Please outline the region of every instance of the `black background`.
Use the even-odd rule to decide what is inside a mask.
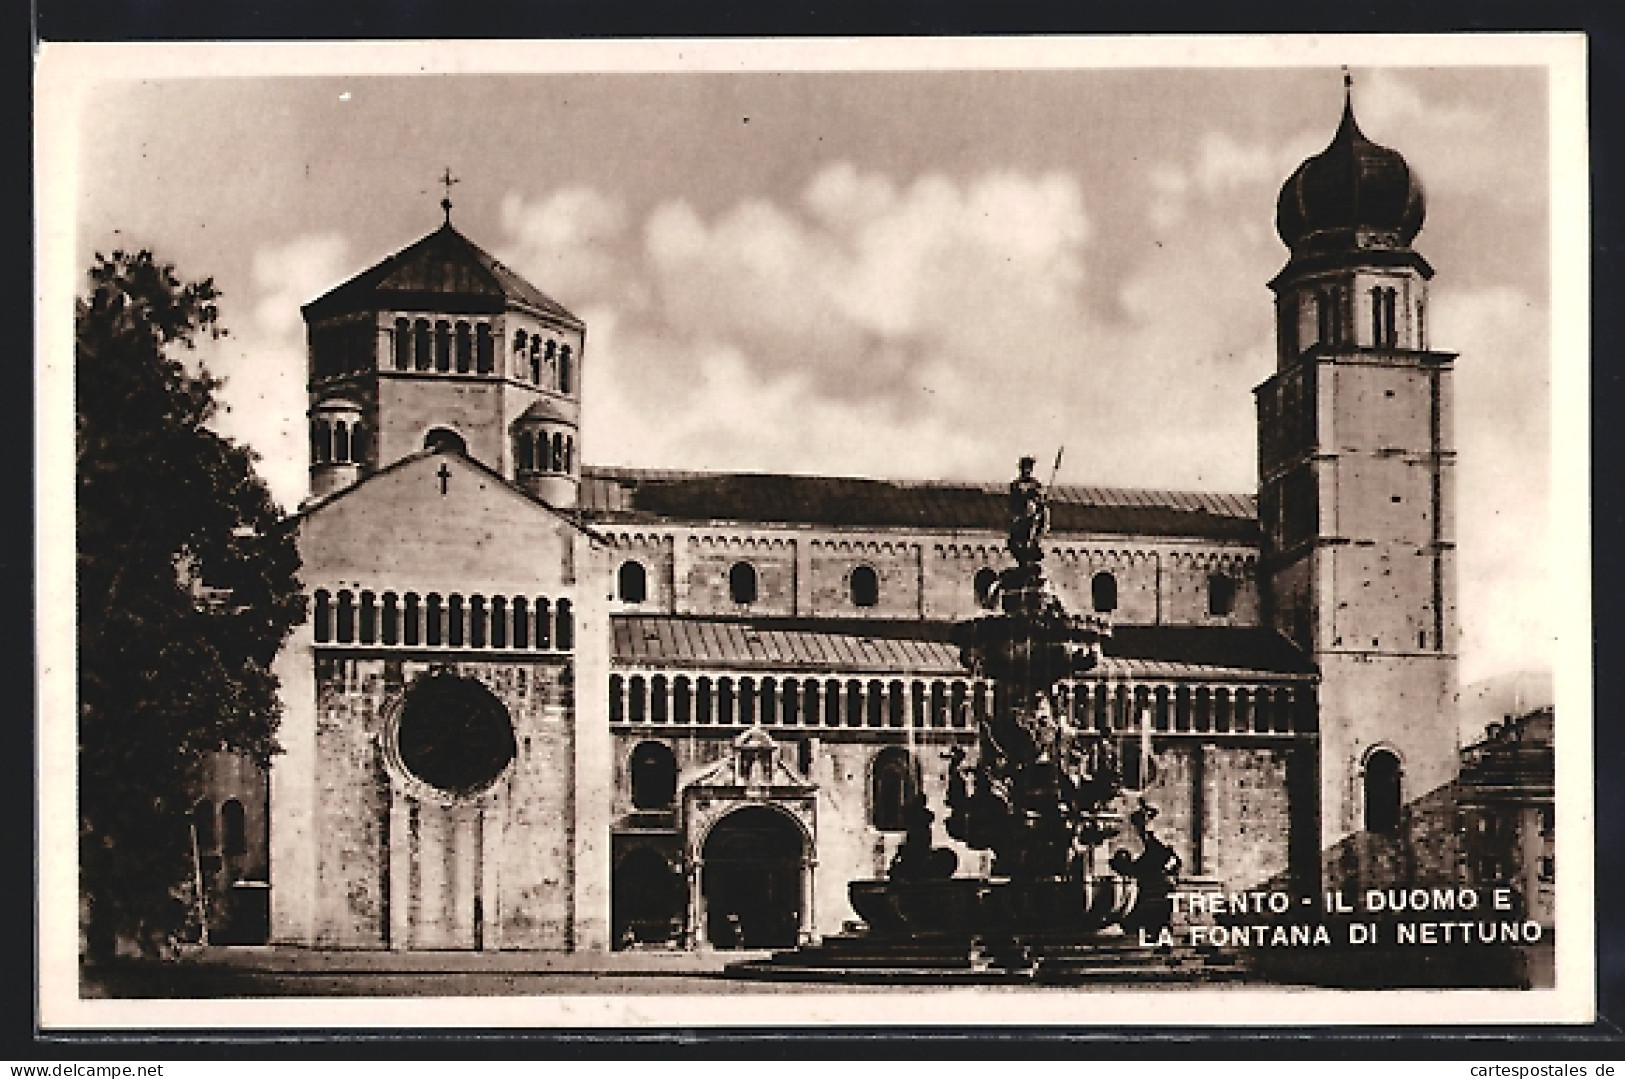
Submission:
[[[899,35],[1054,33],[1356,33],[1581,30],[1589,35],[1593,236],[1593,600],[1596,644],[1597,890],[1600,1022],[1591,1027],[1422,1030],[1361,1028],[1116,1031],[1087,1029],[578,1031],[476,1036],[467,1032],[242,1032],[224,1037],[158,1033],[39,1035],[35,1026],[32,892],[19,868],[34,863],[33,684],[32,520],[17,512],[0,538],[0,579],[8,588],[0,641],[13,702],[7,714],[4,852],[11,887],[2,890],[7,933],[3,1056],[13,1060],[333,1059],[694,1057],[875,1058],[1362,1058],[1591,1062],[1621,1059],[1625,1018],[1625,725],[1618,720],[1625,653],[1615,599],[1625,596],[1620,473],[1625,284],[1621,279],[1621,206],[1625,169],[1619,114],[1625,103],[1625,3],[1313,0],[1230,3],[1184,0],[1157,3],[862,3],[744,0],[728,3],[598,0],[481,2],[466,0],[37,0],[3,7],[10,26],[31,47],[40,40],[144,40]],[[4,178],[14,205],[31,204],[31,157],[30,60],[12,54]],[[21,508],[32,455],[31,393],[2,394],[0,433],[13,505]],[[5,218],[14,329],[32,326],[31,290],[23,285],[24,252],[33,253],[32,220],[19,212]],[[6,367],[14,381],[32,380],[18,331]]]

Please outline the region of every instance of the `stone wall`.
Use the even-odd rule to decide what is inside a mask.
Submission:
[[[453,807],[421,795],[406,778],[389,772],[381,746],[390,711],[414,680],[432,668],[426,660],[375,656],[319,655],[317,661],[317,858],[315,944],[338,947],[473,946],[476,933],[486,947],[561,949],[570,946],[572,873],[574,744],[570,720],[573,671],[567,656],[523,661],[433,663],[432,667],[479,681],[501,701],[513,724],[518,755],[501,781],[482,797]],[[473,910],[478,898],[481,916],[477,929]]]
[[[616,556],[605,594],[619,598],[613,571],[630,559],[644,565],[647,596],[640,604],[617,603],[616,610],[703,616],[795,617],[960,620],[980,614],[974,580],[983,569],[996,573],[1011,564],[1002,537],[992,533],[935,535],[904,531],[812,529],[766,526],[647,526],[635,530],[606,526]],[[1094,610],[1092,582],[1097,573],[1115,577],[1117,600],[1111,617],[1129,624],[1257,625],[1262,617],[1255,547],[1240,543],[1112,538],[1053,537],[1044,571],[1068,608],[1082,613]],[[748,605],[734,602],[730,589],[729,570],[742,561],[756,570],[758,598]],[[879,587],[873,606],[856,605],[851,585],[853,570],[866,566],[875,572]],[[1219,573],[1233,581],[1234,597],[1228,609],[1215,612],[1210,605],[1210,580]]]
[[[1160,739],[1154,746],[1153,782],[1144,797],[1159,809],[1153,828],[1183,858],[1185,875],[1220,880],[1228,887],[1252,888],[1288,870],[1297,844],[1299,858],[1306,838],[1312,859],[1316,819],[1293,803],[1305,781],[1295,770],[1294,754],[1313,765],[1313,746],[1302,741],[1273,740],[1261,745],[1182,738]],[[958,876],[986,875],[991,869],[991,854],[970,849],[947,835],[945,828],[950,746],[973,747],[974,731],[918,731],[911,742],[903,731],[774,731],[785,761],[817,784],[817,844],[814,882],[815,928],[820,935],[836,933],[857,916],[848,902],[848,882],[884,876],[903,839],[902,832],[876,829],[873,816],[872,769],[879,754],[890,745],[910,749],[934,822],[934,844],[953,849],[959,858]],[[614,819],[629,826],[633,812],[629,763],[636,745],[652,740],[670,747],[678,763],[680,791],[685,780],[728,754],[737,729],[700,730],[616,729]],[[1127,833],[1106,843],[1100,862],[1117,846],[1134,846]],[[675,812],[666,818],[668,828],[682,828]],[[667,840],[661,849],[676,852],[681,844]]]

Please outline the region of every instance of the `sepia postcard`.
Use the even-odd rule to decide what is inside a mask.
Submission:
[[[1370,37],[461,42],[42,46],[37,58],[39,572],[40,700],[40,1019],[47,1028],[593,1027],[1581,1023],[1595,1019],[1591,756],[1585,40],[1580,34]]]

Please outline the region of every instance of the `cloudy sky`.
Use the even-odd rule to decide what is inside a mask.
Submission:
[[[248,77],[113,79],[87,92],[78,119],[75,257],[82,268],[96,251],[150,247],[187,277],[214,277],[232,337],[208,354],[231,408],[221,427],[259,449],[264,474],[286,506],[305,494],[302,304],[439,225],[440,170],[456,174],[454,224],[586,321],[584,458],[588,463],[926,478],[1005,479],[1022,452],[1048,460],[1064,443],[1063,483],[1251,491],[1257,483],[1252,389],[1272,371],[1272,297],[1266,285],[1287,255],[1272,226],[1276,191],[1298,162],[1330,141],[1343,101],[1336,58],[1321,66],[1262,68]],[[1402,151],[1426,185],[1429,217],[1416,245],[1434,266],[1431,343],[1461,353],[1457,379],[1463,679],[1549,664],[1546,613],[1550,346],[1548,84],[1543,68],[1381,68],[1354,64],[1354,107],[1368,137]]]

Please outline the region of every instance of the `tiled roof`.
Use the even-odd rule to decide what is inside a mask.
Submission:
[[[1509,720],[1495,728],[1484,740],[1463,749],[1460,779],[1463,801],[1473,803],[1510,799],[1551,798],[1553,789],[1555,761],[1553,745],[1554,709],[1547,708]]]
[[[589,466],[584,468],[579,503],[590,519],[605,523],[751,522],[858,527],[1004,531],[1007,527],[1006,485],[771,474],[684,472]],[[1050,489],[1052,533],[1097,533],[1179,537],[1256,542],[1258,535],[1256,500],[1245,494],[1125,489],[1061,485]]]
[[[799,671],[845,673],[963,675],[958,648],[948,641],[952,623],[873,620],[799,619],[742,619],[623,614],[612,617],[612,662],[619,667]],[[1143,626],[1116,626],[1095,676],[1104,678],[1249,679],[1312,675],[1314,669],[1307,657],[1283,636],[1259,627]]]
[[[582,324],[573,314],[447,224],[304,306],[303,311],[307,320],[351,311],[378,309],[418,309],[456,313],[498,313],[511,301],[580,329]]]
[[[535,401],[520,415],[519,419],[538,420],[564,422],[574,425],[576,421],[569,415],[554,401],[546,397],[540,397]]]

